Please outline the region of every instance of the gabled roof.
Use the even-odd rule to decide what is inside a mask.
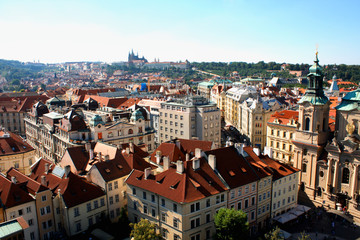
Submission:
[[[54,195],[58,194],[60,192],[67,207],[72,207],[84,203],[93,199],[98,198],[104,195],[103,191],[100,187],[93,184],[89,182],[84,178],[69,172],[68,175],[64,174],[61,177],[55,174],[54,170],[60,167],[55,167],[49,160],[41,159],[32,166],[31,171],[30,178],[40,183],[41,183],[41,177],[45,175],[46,183],[45,187],[51,188]],[[49,171],[45,173],[45,164],[49,164]]]
[[[272,169],[273,173],[273,179],[276,180],[281,178],[292,174],[296,172],[300,171],[300,170],[296,168],[289,165],[287,165],[278,161],[274,160],[270,158],[267,155],[262,157],[262,161],[268,166]]]
[[[38,182],[37,182],[29,177],[20,172],[16,169],[12,167],[6,173],[7,178],[11,181],[11,177],[15,177],[17,182],[22,183],[26,183],[27,191],[34,195],[36,194],[36,193],[48,190],[48,188],[44,186],[43,186]]]
[[[171,167],[167,170],[156,175],[150,175],[147,180],[144,177],[144,172],[135,170],[131,173],[126,182],[128,184],[153,192],[178,203],[186,203],[196,201],[222,192],[227,191],[226,187],[210,167],[205,159],[201,158],[200,160],[200,167],[197,171],[192,168],[192,160],[184,162],[184,173],[181,174],[176,172],[176,169]]]
[[[210,154],[215,155],[216,159],[216,169],[228,185],[230,188],[234,188],[254,182],[259,179],[250,165],[245,159],[242,155],[238,154],[237,150],[232,146],[230,147],[219,148],[214,150],[206,151],[205,154],[209,157]]]
[[[29,192],[27,192],[26,183],[13,183],[13,182],[2,175],[0,175],[0,198],[2,203],[6,208],[10,208],[16,206],[30,202],[35,200],[29,195]]]
[[[34,149],[18,135],[7,131],[7,132],[0,130],[0,156],[7,155],[18,154],[27,152],[35,150]]]
[[[161,157],[165,156],[169,157],[169,158],[171,162],[175,162],[178,160],[186,161],[185,160],[185,154],[177,147],[175,143],[163,143],[151,154],[150,161],[156,163],[156,156],[157,152],[160,152],[161,153]],[[160,165],[162,165],[162,161],[160,161]]]
[[[287,125],[291,120],[298,121],[298,117],[299,113],[298,111],[288,110],[282,110],[284,111],[277,112],[272,115],[268,121],[268,123],[274,123],[276,118],[277,120],[278,118],[279,124],[283,125]]]
[[[131,173],[131,169],[123,157],[121,155],[115,159],[110,160],[106,161],[101,161],[94,164],[94,165],[98,170],[105,182],[114,181],[112,180],[118,179],[127,175]]]
[[[259,178],[264,178],[273,174],[273,172],[269,166],[262,161],[261,160],[259,156],[254,152],[252,147],[243,147],[244,150],[248,156],[245,157],[245,158],[251,165],[255,171],[255,172]]]

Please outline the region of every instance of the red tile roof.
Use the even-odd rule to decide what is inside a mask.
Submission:
[[[0,156],[5,155],[9,155],[23,153],[31,151],[35,150],[26,142],[19,136],[13,133],[6,131],[0,130]],[[9,134],[9,136],[8,137],[3,134]]]
[[[198,200],[226,191],[226,187],[210,167],[205,159],[201,158],[200,161],[200,167],[197,171],[192,168],[192,160],[184,162],[184,173],[181,174],[176,172],[176,169],[172,167],[167,170],[156,175],[150,175],[147,180],[144,177],[144,172],[135,170],[131,173],[126,182],[126,183],[146,190],[151,191],[164,197],[179,203],[183,203],[192,202]]]
[[[286,125],[292,120],[298,121],[298,117],[299,113],[298,111],[288,110],[282,110],[282,111],[274,113],[270,118],[268,121],[268,123],[274,123],[276,118],[279,122],[281,125]]]
[[[6,208],[10,208],[19,205],[34,201],[34,198],[31,197],[24,186],[26,186],[26,183],[13,183],[13,182],[2,175],[0,175],[0,196],[1,202]]]
[[[278,179],[292,174],[296,172],[300,171],[300,170],[296,168],[289,165],[284,164],[270,158],[266,155],[267,156],[262,156],[262,160],[266,165],[270,167],[273,172],[273,179],[277,180]]]
[[[35,195],[36,193],[48,190],[48,188],[44,186],[43,186],[38,182],[37,182],[29,177],[20,172],[16,169],[15,168],[11,168],[6,172],[6,176],[10,181],[11,179],[11,177],[15,177],[18,182],[21,183],[25,183],[28,191],[32,194]]]
[[[41,159],[32,166],[32,172],[30,178],[36,181],[41,183],[41,176],[45,176],[46,180],[46,184],[45,186],[51,189],[54,195],[58,194],[59,190],[62,195],[64,201],[67,207],[72,207],[84,203],[93,199],[98,198],[105,195],[105,194],[101,188],[89,182],[83,177],[76,175],[70,172],[67,177],[65,173],[62,177],[55,175],[53,171],[55,167],[49,160]],[[49,170],[46,174],[45,170],[45,165],[46,163],[50,165]]]
[[[229,186],[231,188],[235,188],[240,186],[245,185],[258,180],[259,179],[250,165],[237,151],[232,145],[231,147],[226,147],[208,151],[204,153],[209,157],[210,153],[211,154],[216,156],[216,168],[219,173],[225,181]]]

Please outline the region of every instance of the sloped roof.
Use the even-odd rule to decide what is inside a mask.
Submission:
[[[201,158],[200,161],[200,167],[197,171],[192,168],[192,160],[184,162],[184,174],[177,173],[175,168],[170,168],[167,170],[156,175],[150,175],[147,180],[144,177],[144,172],[135,170],[131,173],[126,182],[126,183],[146,190],[151,191],[164,197],[179,203],[186,203],[195,201],[226,191],[226,187],[216,175],[205,159]]]
[[[7,131],[7,132],[0,130],[0,156],[5,155],[9,155],[23,153],[31,151],[35,150],[34,149],[18,135]],[[6,134],[10,134],[7,138]]]
[[[6,173],[7,178],[11,181],[11,177],[15,177],[18,182],[21,183],[26,183],[27,190],[33,195],[39,192],[45,191],[49,189],[48,188],[44,186],[43,186],[38,182],[37,182],[29,177],[20,172],[16,169],[12,167]]]
[[[131,173],[131,169],[123,157],[120,155],[119,157],[106,161],[101,161],[94,164],[95,168],[96,167],[103,178],[105,182],[108,182],[125,176]]]
[[[0,198],[2,203],[6,208],[10,208],[19,205],[34,201],[34,200],[29,194],[26,189],[26,183],[13,183],[13,182],[2,175],[0,175]]]
[[[274,123],[276,118],[277,120],[278,118],[279,123],[283,125],[286,125],[292,120],[298,121],[298,117],[299,113],[298,111],[288,110],[284,110],[277,112],[272,115],[268,121],[268,123]]]

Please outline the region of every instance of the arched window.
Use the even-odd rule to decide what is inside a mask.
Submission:
[[[349,177],[350,173],[348,168],[343,168],[342,177],[342,183],[349,184]]]
[[[305,131],[309,131],[310,129],[310,119],[311,118],[307,117],[305,119]]]
[[[304,172],[305,173],[307,169],[307,165],[308,164],[304,163],[302,165],[302,172]]]
[[[129,129],[128,132],[129,136],[131,134],[133,134],[133,130],[131,129]]]

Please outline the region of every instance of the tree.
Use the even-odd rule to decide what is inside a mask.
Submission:
[[[310,235],[305,233],[306,232],[301,232],[301,234],[299,238],[298,236],[298,240],[311,240],[311,239]]]
[[[268,240],[284,240],[284,239],[283,235],[282,237],[280,233],[280,229],[279,227],[275,227],[274,229],[269,232],[270,233],[265,234],[265,239]]]
[[[163,240],[163,239],[160,234],[157,234],[156,231],[155,224],[151,223],[147,220],[145,219],[141,219],[139,223],[133,224],[131,222],[130,226],[133,228],[130,235],[132,238],[133,236],[135,240]]]
[[[249,224],[247,220],[247,215],[242,210],[238,211],[234,209],[221,208],[215,216],[214,220],[216,229],[216,239],[227,240],[235,240],[248,239],[249,229]]]
[[[119,223],[115,226],[117,227],[117,231],[115,232],[119,233],[119,236],[116,236],[120,239],[122,239],[128,237],[131,230],[130,225],[129,227],[129,222],[126,208],[123,207],[121,210],[118,222]]]

